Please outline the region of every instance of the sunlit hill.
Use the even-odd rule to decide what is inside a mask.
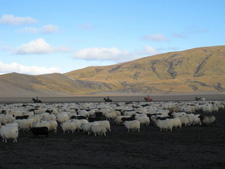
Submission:
[[[225,92],[225,46],[217,46],[213,47],[205,47],[176,52],[166,53],[147,57],[132,61],[109,66],[103,66],[89,67],[82,69],[73,71],[63,74],[29,75],[13,73],[0,76],[0,97],[23,96],[29,96],[33,95],[46,96],[68,96],[88,94],[102,94],[106,93],[123,94],[141,94],[152,93],[156,94],[187,93],[202,93],[207,92],[220,93]]]

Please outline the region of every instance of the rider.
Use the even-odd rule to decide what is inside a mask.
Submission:
[[[150,98],[149,94],[147,97],[148,101]]]
[[[37,95],[36,100],[39,100],[38,96]]]

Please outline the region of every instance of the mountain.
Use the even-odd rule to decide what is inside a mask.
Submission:
[[[103,83],[85,81],[77,80],[72,79],[62,74],[57,73],[51,74],[32,76],[34,75],[27,75],[15,73],[11,73],[9,74],[1,75],[0,78],[0,97],[34,97],[38,95],[39,96],[45,97],[56,96],[71,96],[77,94],[83,94],[85,90],[85,92],[90,93],[95,92],[99,90],[104,89],[105,85],[107,88],[107,85]]]
[[[181,93],[204,92],[214,92],[218,93],[225,92],[225,46],[216,46],[212,47],[206,47],[187,50],[183,51],[166,53],[147,57],[127,62],[109,66],[104,66],[88,67],[83,69],[77,70],[63,74],[58,73],[42,75],[27,75],[15,73],[0,75],[0,97],[18,97],[43,96],[47,97],[54,96],[70,96],[86,94],[101,94],[106,92],[110,93],[125,94],[132,93],[136,94],[157,93]]]
[[[223,92],[225,88],[225,79],[224,81],[225,73],[225,46],[216,46],[214,47],[207,47],[192,49],[184,51],[166,53],[153,56],[147,57],[132,61],[109,66],[90,67],[66,73],[65,75],[73,79],[77,79],[91,81],[95,81],[107,83],[114,87],[110,89],[123,92],[140,93],[162,93],[185,92],[207,92],[211,91],[218,92]]]

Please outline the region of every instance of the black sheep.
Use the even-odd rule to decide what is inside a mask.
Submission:
[[[34,135],[34,137],[41,135],[46,135],[44,136],[48,137],[48,134],[49,132],[47,127],[33,127],[30,129],[31,131]]]

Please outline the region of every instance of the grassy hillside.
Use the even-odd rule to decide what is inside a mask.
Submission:
[[[141,94],[152,93],[179,93],[202,92],[225,92],[225,46],[216,46],[214,47],[206,47],[177,52],[173,52],[161,54],[132,61],[109,66],[103,66],[91,67],[66,73],[67,74],[57,74],[59,73],[34,76],[15,73],[0,75],[0,97],[16,97],[23,96],[32,97],[37,95],[42,96],[69,96],[94,93],[110,92],[123,93],[137,93]]]
[[[29,97],[38,95],[41,96],[69,96],[79,94],[90,93],[98,91],[107,90],[110,88],[110,85],[108,84],[97,82],[93,82],[77,80],[70,79],[70,78],[62,74],[51,74],[34,76],[15,73],[11,73],[9,74],[1,75],[0,78],[0,85],[1,83],[0,92],[0,97],[10,97],[14,96],[18,97],[23,96]]]
[[[117,90],[133,92],[146,92],[146,91],[154,93],[177,92],[216,91],[220,92],[224,91],[225,85],[224,79],[225,71],[225,46],[217,46],[213,47],[208,47],[192,49],[184,51],[167,53],[143,58],[129,62],[108,66],[90,67],[66,73],[65,75],[71,78],[89,81],[95,81],[113,84],[116,87],[112,90]]]

